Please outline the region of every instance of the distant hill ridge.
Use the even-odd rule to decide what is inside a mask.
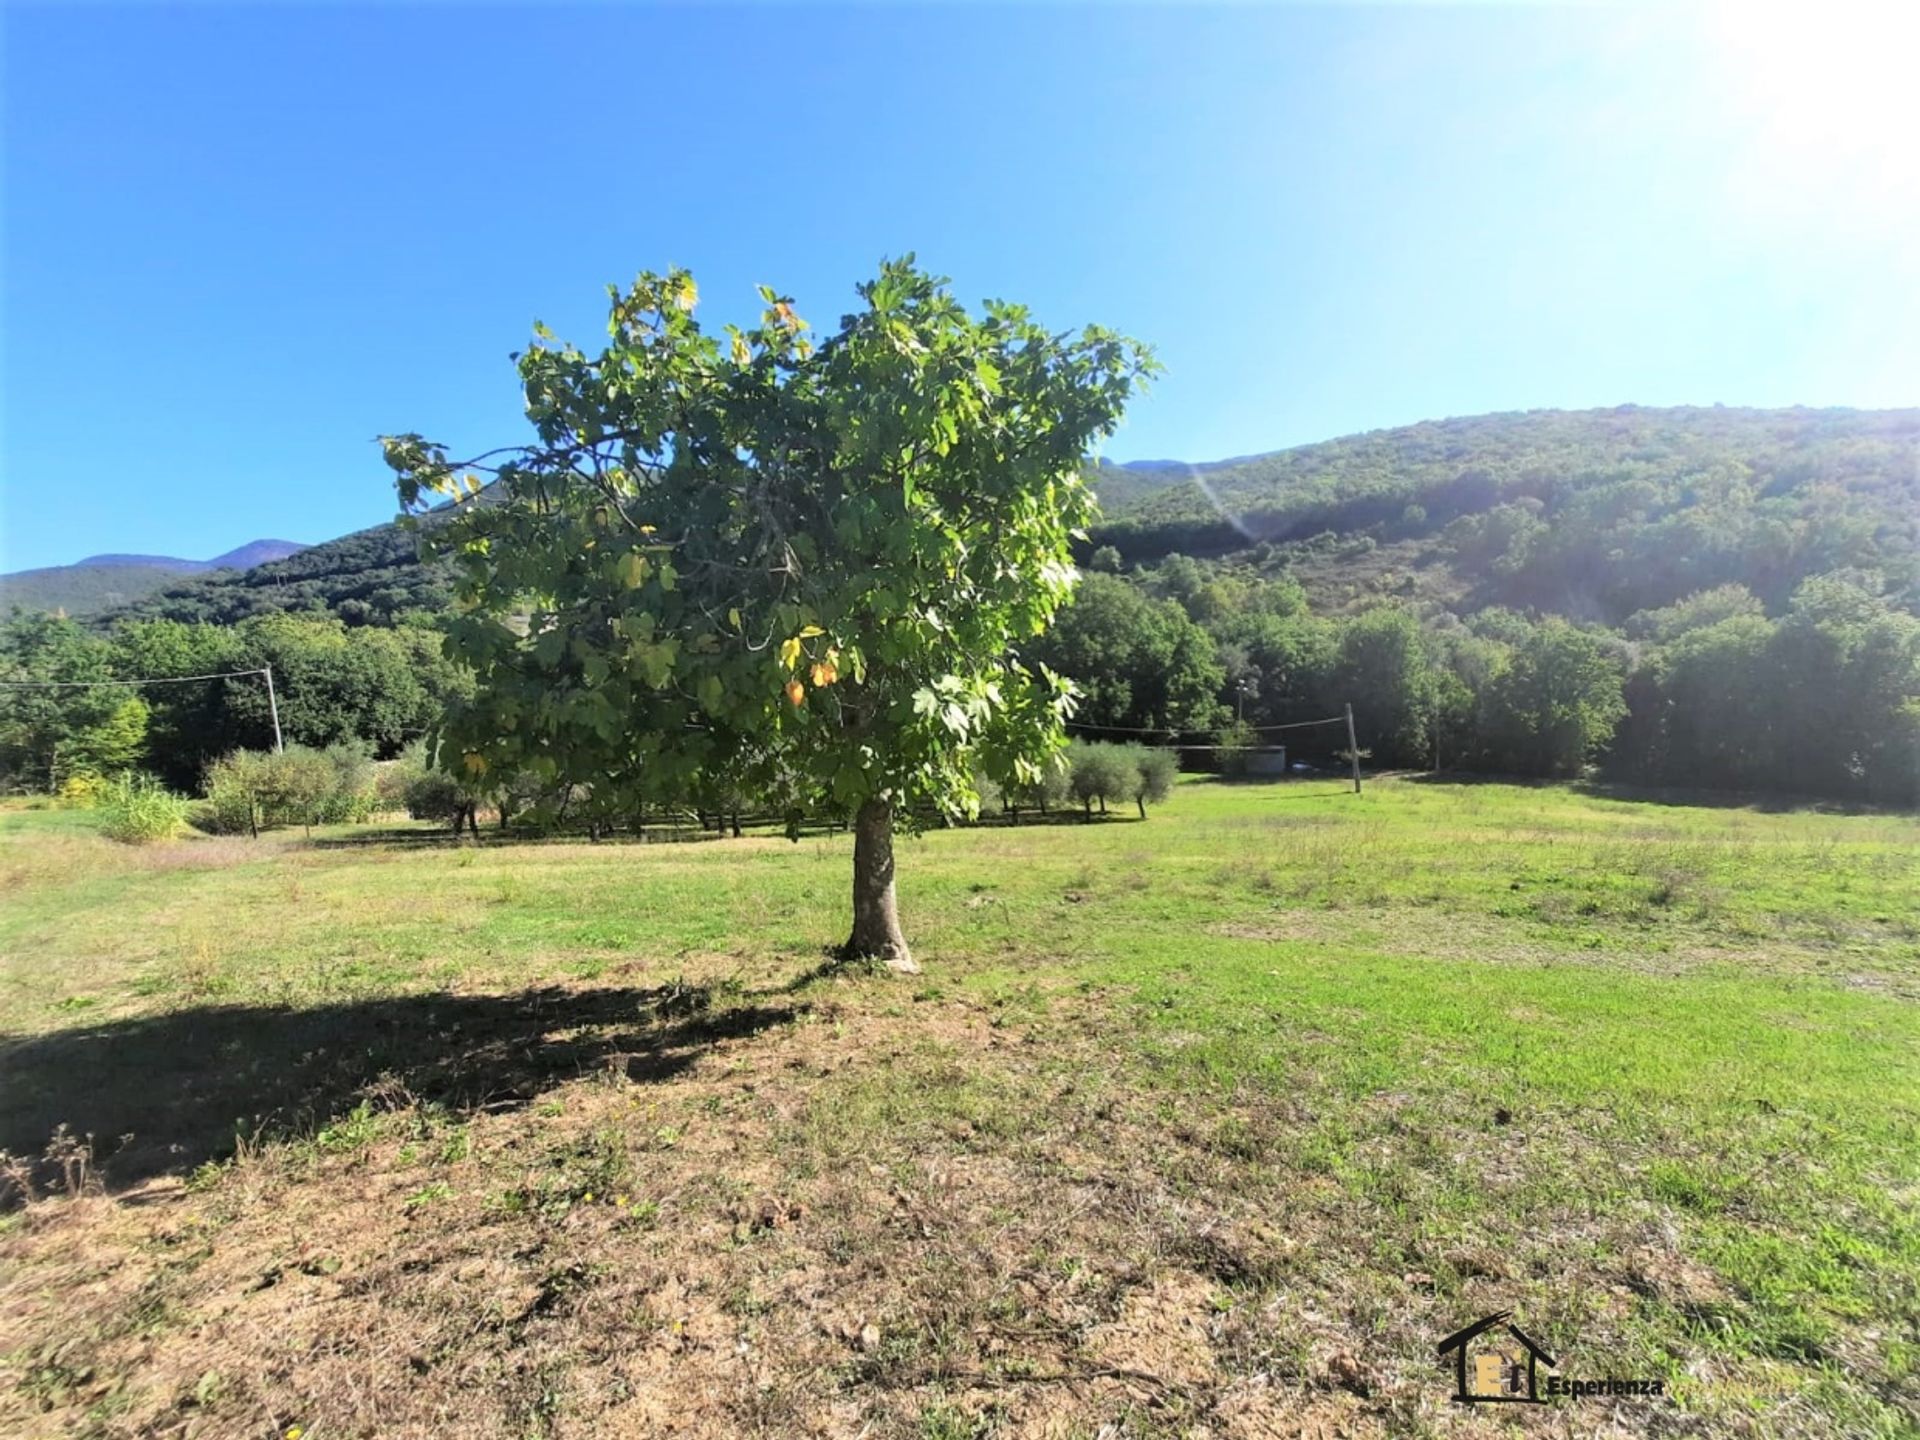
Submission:
[[[275,539],[257,539],[206,561],[191,560],[176,557],[112,553],[89,556],[69,566],[47,568],[67,570],[89,567],[123,568],[128,567],[158,568],[192,572],[201,572],[225,568],[244,569],[270,561],[286,558],[311,547],[295,542]]]
[[[310,547],[280,539],[257,539],[208,560],[137,554],[108,553],[89,556],[71,565],[37,568],[0,576],[0,610],[17,606],[58,611],[78,616],[119,608],[187,577],[221,571],[240,571],[296,555]]]
[[[1340,611],[1391,599],[1430,615],[1504,606],[1621,626],[1637,613],[1719,585],[1740,584],[1777,611],[1804,577],[1844,569],[1870,572],[1891,598],[1920,611],[1920,410],[1621,406],[1602,410],[1513,412],[1422,422],[1227,461],[1102,463],[1089,471],[1104,510],[1081,559],[1110,548],[1128,569],[1179,551],[1213,565],[1294,575],[1319,609]],[[105,624],[123,616],[230,622],[280,610],[332,613],[352,624],[392,624],[410,612],[442,610],[450,597],[447,563],[421,564],[410,533],[387,523],[243,571],[176,578],[98,617]]]

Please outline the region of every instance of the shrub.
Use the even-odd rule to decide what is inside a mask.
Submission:
[[[1161,803],[1169,796],[1178,770],[1177,758],[1171,750],[1143,746],[1129,747],[1134,768],[1133,784],[1130,793],[1139,808],[1141,818],[1146,818],[1146,802]]]
[[[89,772],[80,772],[68,776],[59,786],[58,799],[65,806],[81,809],[91,809],[98,805],[111,789],[111,783],[99,775]]]
[[[412,776],[405,787],[403,799],[409,816],[417,820],[434,820],[457,825],[465,816],[469,800],[459,783],[450,775],[436,770],[423,770]]]
[[[1023,807],[1036,808],[1045,815],[1052,807],[1063,806],[1071,796],[1071,774],[1068,756],[1061,753],[1042,763],[1040,780],[1007,787],[1004,796],[1017,823],[1018,811]]]
[[[332,769],[332,784],[315,817],[322,823],[362,823],[370,817],[378,804],[377,781],[374,762],[363,746],[350,742],[338,742],[321,752]]]
[[[334,797],[338,776],[333,762],[325,752],[295,745],[269,758],[268,772],[272,780],[270,812],[283,821],[297,821],[310,831],[311,825],[323,820],[327,807]]]
[[[1069,747],[1070,787],[1073,796],[1081,801],[1089,818],[1095,801],[1099,802],[1101,813],[1106,814],[1108,800],[1121,800],[1133,792],[1135,767],[1126,747],[1103,742],[1075,742]]]
[[[151,775],[135,774],[110,782],[98,802],[103,832],[111,838],[127,843],[151,843],[172,839],[185,825],[188,808],[187,799],[168,790]]]
[[[430,770],[425,743],[417,741],[407,747],[393,760],[378,763],[375,767],[376,808],[388,811],[402,811],[406,809],[406,794],[409,787]]]
[[[199,823],[205,828],[216,833],[257,832],[259,824],[272,822],[263,812],[271,789],[270,768],[271,756],[261,751],[234,751],[208,765],[204,785],[207,801],[200,814]]]
[[[205,782],[207,802],[201,813],[202,826],[219,833],[257,832],[261,825],[335,823],[366,820],[377,802],[374,764],[358,746],[337,744],[323,751],[294,745],[281,752],[235,751],[209,765]]]

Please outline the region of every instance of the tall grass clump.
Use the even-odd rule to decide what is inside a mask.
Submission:
[[[110,781],[101,792],[96,804],[103,833],[115,840],[133,844],[157,843],[171,839],[183,829],[187,820],[188,800],[170,791],[154,776],[136,773]]]

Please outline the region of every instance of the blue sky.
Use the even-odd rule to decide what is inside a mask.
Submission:
[[[1114,458],[1217,458],[1438,416],[1546,406],[1692,403],[1920,404],[1920,106],[1908,67],[1920,29],[1893,6],[1884,13],[1487,7],[710,7],[413,5],[225,8],[201,6],[8,5],[4,22],[4,569],[66,562],[97,550],[209,555],[259,535],[314,542],[391,517],[394,500],[372,437],[411,428],[472,451],[523,436],[509,354],[536,317],[586,345],[602,336],[604,284],[676,262],[696,271],[709,324],[752,314],[757,281],[794,293],[803,316],[831,324],[881,257],[913,249],[969,300],[1003,295],[1061,326],[1099,320],[1154,343],[1169,372],[1107,448]]]

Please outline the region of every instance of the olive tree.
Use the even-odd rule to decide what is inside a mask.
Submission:
[[[695,281],[681,269],[611,290],[610,343],[594,357],[539,328],[517,365],[537,443],[457,462],[417,433],[383,438],[386,457],[428,552],[452,557],[462,612],[449,626],[449,653],[476,672],[474,696],[451,704],[441,752],[471,777],[503,768],[621,796],[634,807],[736,790],[790,795],[796,785],[855,816],[851,932],[843,953],[914,968],[895,908],[893,835],[927,813],[975,813],[975,768],[1029,783],[1059,746],[1071,687],[1025,655],[1076,582],[1069,549],[1094,513],[1079,467],[1153,366],[1145,349],[1107,329],[1051,333],[1017,305],[990,301],[975,318],[908,256],[859,288],[860,306],[816,344],[788,298],[763,287],[759,325],[712,335],[695,320]],[[422,514],[441,495],[457,503]]]

